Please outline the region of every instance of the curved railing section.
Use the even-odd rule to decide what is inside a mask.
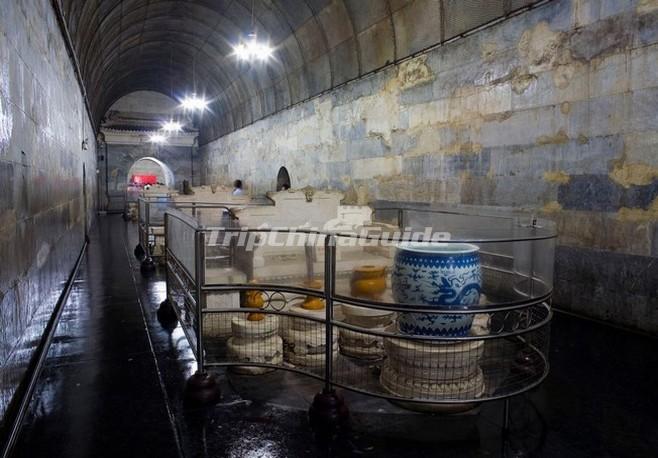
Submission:
[[[553,256],[556,234],[551,223],[530,217],[469,214],[423,210],[420,218],[409,213],[415,210],[385,208],[393,217],[354,231],[338,232],[307,228],[244,228],[235,220],[229,225],[205,226],[177,209],[165,213],[167,291],[202,371],[225,366],[236,372],[257,376],[273,370],[289,370],[324,381],[327,387],[338,387],[386,399],[416,410],[443,411],[516,395],[537,386],[547,375],[551,309]],[[227,253],[228,263],[216,264],[214,258],[219,251]],[[421,228],[427,237],[420,241],[416,235]]]

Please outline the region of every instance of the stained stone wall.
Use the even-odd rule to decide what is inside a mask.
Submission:
[[[274,189],[278,167],[287,166],[295,188],[308,184],[346,190],[351,201],[395,200],[529,208],[557,220],[560,236],[556,262],[556,304],[564,308],[631,327],[658,332],[658,43],[658,0],[557,0],[364,79],[355,82],[202,146],[206,183],[226,183],[241,177],[259,192]]]
[[[31,357],[84,242],[84,215],[93,223],[96,183],[95,137],[85,110],[80,89],[50,2],[38,0],[0,1],[0,422]],[[88,197],[86,213],[83,202],[83,163],[86,168]],[[82,150],[83,138],[89,138],[89,150]]]

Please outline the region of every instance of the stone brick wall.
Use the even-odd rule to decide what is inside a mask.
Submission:
[[[658,0],[555,0],[543,6],[334,91],[225,136],[201,148],[205,183],[228,183],[240,177],[257,191],[273,190],[279,166],[287,166],[295,188],[309,185],[344,189],[352,201],[395,200],[529,208],[557,220],[560,236],[556,262],[556,305],[626,326],[658,332],[658,77]]]
[[[95,138],[83,104],[81,92],[50,2],[40,0],[0,1],[0,422],[31,357],[84,242],[83,163],[86,168],[88,197],[86,214],[91,224],[94,213],[96,182]],[[89,138],[89,150],[82,150],[83,138]]]

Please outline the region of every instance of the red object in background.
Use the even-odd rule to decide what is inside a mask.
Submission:
[[[131,179],[131,182],[137,185],[143,186],[149,184],[149,185],[156,184],[157,182],[157,176],[155,175],[133,175]]]

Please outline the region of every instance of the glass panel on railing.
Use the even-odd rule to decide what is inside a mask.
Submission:
[[[167,229],[166,233],[167,247],[171,254],[186,270],[191,277],[195,280],[195,228],[188,222],[178,217],[171,214],[167,214]]]
[[[144,199],[140,199],[138,203],[139,207],[138,211],[139,215],[139,223],[142,224],[146,223],[147,214],[146,206],[147,208],[147,203]]]
[[[550,223],[508,214],[493,214],[459,213],[453,209],[448,211],[436,210],[385,209],[376,213],[374,224],[356,229],[351,235],[346,231],[337,237],[336,263],[336,295],[361,299],[372,299],[391,304],[411,304],[449,309],[459,306],[490,307],[513,305],[523,301],[538,299],[550,293],[552,281],[554,240],[555,232]],[[469,277],[478,278],[471,295],[467,289]],[[368,292],[361,289],[376,288],[382,291]]]
[[[149,206],[149,224],[152,226],[164,226],[164,217],[165,213],[168,209],[172,208],[172,204],[171,200],[167,197],[157,197],[150,200],[148,204]]]
[[[206,284],[234,284],[247,282],[316,289],[320,290],[324,289],[325,235],[288,229],[266,231],[250,230],[235,227],[231,229],[223,229],[207,230],[206,235]]]
[[[229,227],[233,218],[230,215],[230,208],[228,204],[219,203],[215,204],[203,203],[199,204],[183,203],[177,203],[175,208],[195,219],[201,226],[208,227]]]
[[[195,218],[203,227],[229,227],[231,223],[231,217],[228,208],[223,206],[212,207],[208,206],[203,206],[196,209]]]

